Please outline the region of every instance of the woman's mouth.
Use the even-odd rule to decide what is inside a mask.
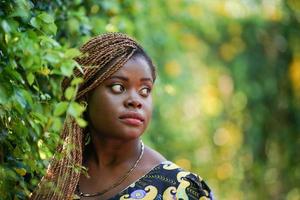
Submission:
[[[123,114],[118,118],[122,121],[120,122],[122,122],[128,125],[134,126],[138,126],[143,124],[144,120],[144,117],[140,114],[136,112],[128,112]]]

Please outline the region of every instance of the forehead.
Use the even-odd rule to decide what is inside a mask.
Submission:
[[[130,58],[124,65],[123,67],[122,67],[111,76],[115,76],[113,75],[121,76],[137,76],[147,78],[151,78],[151,80],[153,80],[151,67],[149,65],[145,59],[141,56],[137,56]]]

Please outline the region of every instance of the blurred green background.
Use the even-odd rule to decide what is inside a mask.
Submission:
[[[91,37],[101,33],[115,31],[126,33],[136,38],[151,56],[158,69],[159,75],[154,93],[155,105],[152,122],[144,138],[145,142],[156,149],[169,159],[187,169],[197,173],[208,183],[217,199],[277,199],[296,200],[300,199],[300,28],[300,1],[296,0],[159,0],[144,1],[132,0],[74,0],[34,1],[16,0],[12,1],[2,0],[0,4],[0,100],[0,199],[26,199],[43,174],[58,141],[58,135],[65,115],[69,114],[75,117],[80,124],[85,125],[81,118],[82,107],[73,100],[78,83],[74,83],[64,95],[67,100],[62,102],[60,84],[63,77],[71,75],[73,68],[77,66],[71,58],[79,54],[77,48]]]

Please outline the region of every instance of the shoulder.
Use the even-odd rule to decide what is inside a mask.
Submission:
[[[165,161],[167,160],[158,152],[151,148],[147,146],[145,146],[144,159],[144,165],[146,166],[150,166],[148,167],[152,168]]]
[[[155,161],[161,162],[166,161],[166,158],[158,152],[155,150],[147,146],[145,148],[145,155],[149,156],[152,160],[157,160]]]
[[[203,179],[198,175],[196,174],[183,169],[172,162],[168,161],[164,161],[166,162],[163,162],[160,168],[160,172],[166,176],[170,179],[173,179],[175,184],[170,185],[164,189],[163,195],[163,199],[173,198],[180,199],[192,199],[190,200],[199,199],[213,199],[212,194],[210,189]]]

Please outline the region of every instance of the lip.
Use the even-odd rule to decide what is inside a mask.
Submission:
[[[123,114],[118,118],[123,122],[123,123],[134,126],[138,126],[142,124],[143,124],[144,120],[145,121],[144,117],[140,114],[136,112],[128,112]]]

